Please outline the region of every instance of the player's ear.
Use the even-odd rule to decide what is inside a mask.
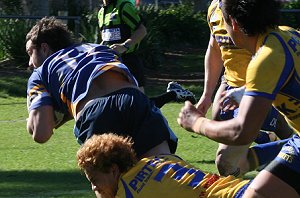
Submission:
[[[117,164],[112,164],[111,170],[113,175],[115,179],[119,179],[119,178],[121,174],[120,170]]]
[[[41,48],[42,52],[48,56],[49,56],[53,53],[50,47],[47,43],[41,43]]]
[[[231,24],[233,31],[237,31],[239,28],[239,26],[236,20],[232,18],[232,17],[230,14],[229,16],[231,23]]]

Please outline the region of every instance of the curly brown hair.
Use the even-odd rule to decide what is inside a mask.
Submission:
[[[54,17],[44,17],[35,24],[31,29],[26,36],[26,41],[31,40],[34,45],[38,48],[40,47],[42,43],[47,43],[53,52],[55,52],[67,47],[68,47],[76,43],[77,43],[77,41],[74,36],[72,32],[68,29],[67,25],[62,22],[62,21],[57,19]]]
[[[137,163],[137,158],[135,153],[132,147],[133,143],[132,139],[129,137],[120,136],[112,133],[106,133],[99,135],[94,135],[84,143],[77,153],[77,157],[78,165],[83,171],[90,170],[94,170],[108,173],[113,164],[117,165],[121,173],[126,172]]]

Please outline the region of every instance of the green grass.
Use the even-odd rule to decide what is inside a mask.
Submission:
[[[56,130],[52,138],[46,143],[42,145],[34,142],[26,130],[26,119],[27,115],[26,104],[26,99],[18,97],[0,98],[0,117],[1,129],[0,148],[1,152],[0,157],[0,185],[1,193],[0,197],[94,197],[93,193],[89,184],[77,167],[75,156],[78,146],[72,132],[73,124],[72,120],[64,126]],[[164,106],[162,110],[172,128],[179,138],[179,144],[177,154],[189,162],[206,171],[215,172],[214,159],[214,155],[217,144],[205,138],[187,132],[180,128],[176,122],[177,116],[182,104],[171,103]]]

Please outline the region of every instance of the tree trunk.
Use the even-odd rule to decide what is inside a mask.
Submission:
[[[22,5],[23,3],[24,7],[23,9],[25,14],[36,16],[49,16],[49,0],[22,0]]]

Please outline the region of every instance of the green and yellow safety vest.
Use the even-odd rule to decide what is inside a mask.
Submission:
[[[108,5],[101,8],[98,13],[98,21],[101,33],[102,44],[109,46],[116,43],[122,43],[128,39],[139,26],[142,23],[137,10],[131,2],[127,0],[114,0]],[[134,45],[136,46],[131,46],[129,50],[128,49],[126,53],[132,52],[136,50],[139,44]]]

